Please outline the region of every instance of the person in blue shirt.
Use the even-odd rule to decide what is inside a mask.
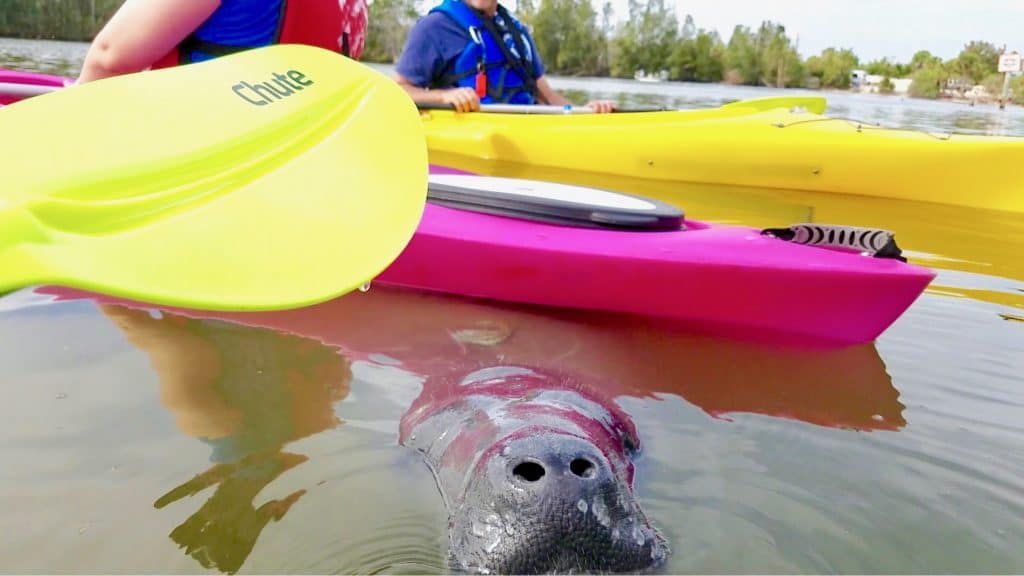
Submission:
[[[96,36],[89,48],[76,83],[80,84],[113,76],[197,62],[241,50],[275,44],[307,44],[338,52],[356,60],[360,57],[367,27],[367,1],[361,0],[125,0]]]
[[[566,105],[571,103],[551,87],[545,76],[545,69],[528,30],[496,0],[444,0],[413,26],[396,67],[395,79],[417,103],[451,104],[459,112],[478,111],[481,103],[537,104]],[[612,101],[594,100],[586,104],[596,112],[611,112],[616,107]]]

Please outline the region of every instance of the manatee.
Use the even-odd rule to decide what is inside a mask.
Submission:
[[[400,421],[400,443],[421,452],[434,474],[449,512],[449,568],[478,573],[520,573],[637,572],[660,566],[669,554],[666,542],[651,525],[638,504],[633,490],[634,458],[641,446],[634,424],[624,412],[594,390],[566,376],[520,366],[496,366],[473,371],[457,382],[435,382],[426,387]]]

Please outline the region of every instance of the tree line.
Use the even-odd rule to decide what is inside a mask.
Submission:
[[[87,41],[91,39],[118,7],[122,4],[124,0],[1,0],[0,5],[0,36],[21,38]]]
[[[881,89],[892,88],[892,78],[911,78],[910,95],[936,99],[947,86],[966,88],[980,84],[994,94],[1001,93],[1003,78],[996,70],[1000,49],[986,41],[969,42],[957,57],[945,61],[925,50],[917,52],[907,64],[882,59],[863,63],[850,48],[830,48],[804,59],[782,24],[765,20],[757,29],[737,25],[726,43],[716,31],[699,28],[690,15],[680,23],[671,4],[665,0],[629,0],[627,18],[616,24],[611,3],[606,0],[598,9],[592,0],[517,0],[516,13],[532,32],[538,51],[550,73],[563,75],[632,77],[639,69],[653,74],[664,70],[672,81],[714,82],[775,87],[850,88],[852,71],[859,68],[884,77]],[[0,36],[89,41],[123,0],[4,0],[0,5]],[[362,60],[373,62],[394,62],[400,55],[409,30],[419,17],[415,0],[371,0],[367,41]],[[1024,95],[1024,76],[1017,76],[1012,85],[1018,95]]]
[[[989,42],[977,41],[968,43],[957,57],[945,61],[925,50],[918,51],[907,64],[884,59],[864,62],[849,48],[830,47],[805,59],[800,55],[796,41],[788,35],[784,25],[766,20],[759,27],[735,26],[727,43],[714,30],[700,29],[688,14],[680,25],[672,5],[665,0],[628,0],[628,17],[616,25],[611,3],[606,1],[598,10],[592,0],[535,0],[517,0],[515,13],[529,28],[549,73],[574,76],[609,76],[631,78],[640,69],[649,74],[666,70],[669,80],[712,82],[775,87],[850,88],[852,71],[862,69],[870,74],[882,76],[881,91],[892,90],[894,78],[911,78],[910,95],[937,99],[946,87],[970,88],[981,83],[991,94],[1001,94],[1003,75],[996,71],[1001,50]],[[371,30],[363,60],[393,63],[400,54],[406,35],[418,17],[414,0],[373,0],[369,10]],[[1015,93],[1024,96],[1024,74],[1011,80]]]

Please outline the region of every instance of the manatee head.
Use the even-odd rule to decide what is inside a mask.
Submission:
[[[661,566],[669,552],[665,541],[650,524],[636,500],[633,485],[633,458],[641,447],[632,421],[612,402],[600,397],[595,391],[568,378],[522,367],[498,367],[475,371],[460,381],[426,387],[402,420],[402,442],[421,451],[434,472],[449,511],[449,557],[451,570],[487,573],[643,572]]]

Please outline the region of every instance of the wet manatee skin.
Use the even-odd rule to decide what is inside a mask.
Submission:
[[[669,553],[668,545],[641,510],[633,490],[634,458],[640,449],[639,437],[630,418],[610,400],[602,397],[594,389],[566,376],[523,367],[507,366],[480,369],[457,381],[431,381],[402,418],[399,442],[420,452],[435,475],[449,514],[449,569],[460,572],[517,574],[538,573],[596,573],[647,572],[662,566]]]

